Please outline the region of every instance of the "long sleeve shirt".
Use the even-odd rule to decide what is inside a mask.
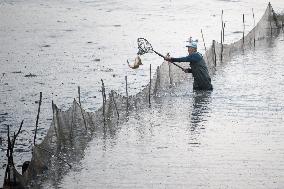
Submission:
[[[193,62],[196,63],[200,61],[202,59],[203,59],[202,55],[196,52],[197,53],[192,53],[192,54],[185,57],[177,58],[172,58],[170,59],[174,62],[191,62],[189,63]]]
[[[190,62],[191,71],[194,79],[193,88],[196,90],[212,90],[213,88],[211,83],[211,79],[205,62],[201,54],[197,52],[196,52],[185,57],[177,58],[171,58],[171,61],[174,62]]]

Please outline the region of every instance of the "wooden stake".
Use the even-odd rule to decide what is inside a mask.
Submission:
[[[104,125],[106,120],[105,117],[105,102],[106,104],[105,97],[105,88],[103,80],[101,78],[102,86],[102,91],[103,105],[103,117]]]
[[[204,46],[204,47],[206,53],[207,50],[205,42],[203,32],[201,28],[201,32]]]
[[[160,86],[160,68],[161,67],[157,66],[156,76],[156,80],[154,90],[154,95],[157,96],[158,89]]]
[[[225,24],[223,18],[224,11],[222,10],[221,20],[222,24],[221,28],[222,30],[222,42],[220,43],[224,43],[224,32]]]
[[[23,119],[18,130],[16,134],[14,134],[14,138],[12,144],[12,150],[14,147],[16,139],[18,136],[22,128],[24,121]]]
[[[272,21],[271,20],[273,19],[269,18],[270,24],[271,34],[271,38],[273,33],[272,30]]]
[[[201,33],[203,41],[205,52],[205,54],[207,50],[205,42],[203,32],[201,28]],[[207,62],[208,63],[209,63],[208,56],[206,56]]]
[[[173,82],[172,76],[171,73],[171,63],[168,63],[169,73],[169,78],[170,88],[172,86]],[[167,55],[167,57],[171,55],[168,53],[167,53],[166,57]]]
[[[84,123],[85,128],[87,131],[87,123],[85,119],[84,112],[83,114],[83,109],[81,103],[80,89],[80,86],[78,86],[78,95],[80,108],[82,116]]]
[[[7,153],[6,155],[8,159],[8,165],[7,163],[5,173],[4,180],[4,187],[7,186],[11,186],[9,188],[12,186],[16,185],[17,180],[15,175],[13,175],[13,181],[11,181],[11,167],[14,167],[13,154],[13,152],[15,144],[16,139],[21,131],[24,120],[22,120],[20,127],[17,132],[17,133],[14,132],[13,138],[11,141],[10,132],[10,127],[8,124],[7,128],[8,132],[7,133],[8,142]],[[13,184],[15,185],[10,185]]]
[[[81,107],[81,101],[80,90],[80,86],[78,86],[78,91],[79,103]]]
[[[255,46],[255,41],[256,43],[255,34],[255,20],[254,9],[252,7],[252,11],[254,23],[253,31],[254,29],[254,48]]]
[[[220,41],[222,45],[223,42],[223,30],[221,28],[221,40]]]
[[[34,136],[34,147],[36,144],[36,138],[38,125],[40,110],[40,109],[42,101],[42,92],[40,92],[40,98],[39,103],[38,112],[36,120],[36,126]]]
[[[58,125],[57,114],[57,109],[55,113],[55,110],[56,106],[53,101],[52,99],[52,107],[53,119],[55,134],[58,139],[59,137]],[[71,129],[73,130],[73,120],[72,121],[72,125]],[[73,119],[73,115],[72,118]]]
[[[4,183],[5,181],[6,179],[10,185],[11,180],[10,175],[10,170],[9,166],[11,162],[9,161],[11,161],[10,154],[11,147],[10,132],[10,127],[8,124],[7,128],[8,132],[7,133],[8,143],[7,152],[6,156],[8,157],[8,163],[6,167],[5,176],[5,178]]]
[[[150,76],[149,89],[149,107],[151,107],[151,63],[150,65]]]
[[[223,32],[221,29],[221,46],[220,59],[222,63],[223,57],[223,39],[222,41],[223,37]]]
[[[223,11],[222,9],[221,18],[221,45],[223,42]]]
[[[244,41],[245,33],[245,18],[243,13],[243,39],[242,37],[243,41],[243,45],[244,45]]]
[[[213,52],[213,59],[214,65],[216,68],[217,64],[217,60],[215,46],[215,40],[213,40],[212,48]]]
[[[125,76],[126,88],[126,99],[127,97],[126,102],[126,109],[128,113],[128,108],[129,104],[128,99],[128,89],[127,76]]]
[[[223,42],[224,44],[225,36],[224,38],[225,34],[225,21],[223,24]]]
[[[111,91],[112,100],[114,104],[118,118],[119,120],[119,112],[118,111],[116,102],[114,97],[114,93],[115,92]]]

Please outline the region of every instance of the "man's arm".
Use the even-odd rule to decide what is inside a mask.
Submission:
[[[187,69],[181,68],[183,72],[188,73],[192,73],[192,69],[190,68]],[[173,61],[171,60],[174,59],[174,60],[176,59],[169,57],[171,56],[166,56],[164,59],[169,62],[175,62]],[[175,65],[179,67],[176,63]],[[182,57],[185,58],[187,57]],[[186,62],[186,61],[185,60],[185,62]]]
[[[190,60],[189,56],[185,56],[187,57],[175,58],[171,58],[171,62],[190,62],[191,58]]]
[[[188,56],[179,58],[166,57],[166,59],[164,60],[171,62],[196,62],[200,61],[201,57],[202,58],[198,53],[195,53]]]

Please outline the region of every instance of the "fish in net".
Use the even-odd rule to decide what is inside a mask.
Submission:
[[[139,56],[138,54],[134,61],[134,64],[131,65],[127,59],[127,62],[129,67],[133,69],[135,69],[139,68],[140,65],[143,65],[140,57]]]

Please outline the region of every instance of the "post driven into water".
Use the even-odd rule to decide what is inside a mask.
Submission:
[[[151,63],[150,66],[150,75],[149,88],[149,107],[151,107],[151,75],[152,77],[151,68]]]
[[[129,109],[129,105],[128,98],[129,98],[128,95],[128,87],[127,76],[125,76],[126,88],[126,109],[127,113]]]
[[[36,141],[37,131],[39,119],[40,110],[42,101],[42,92],[40,92],[40,98],[39,103],[37,116],[36,120],[36,124],[34,136],[34,147],[36,145]]]

